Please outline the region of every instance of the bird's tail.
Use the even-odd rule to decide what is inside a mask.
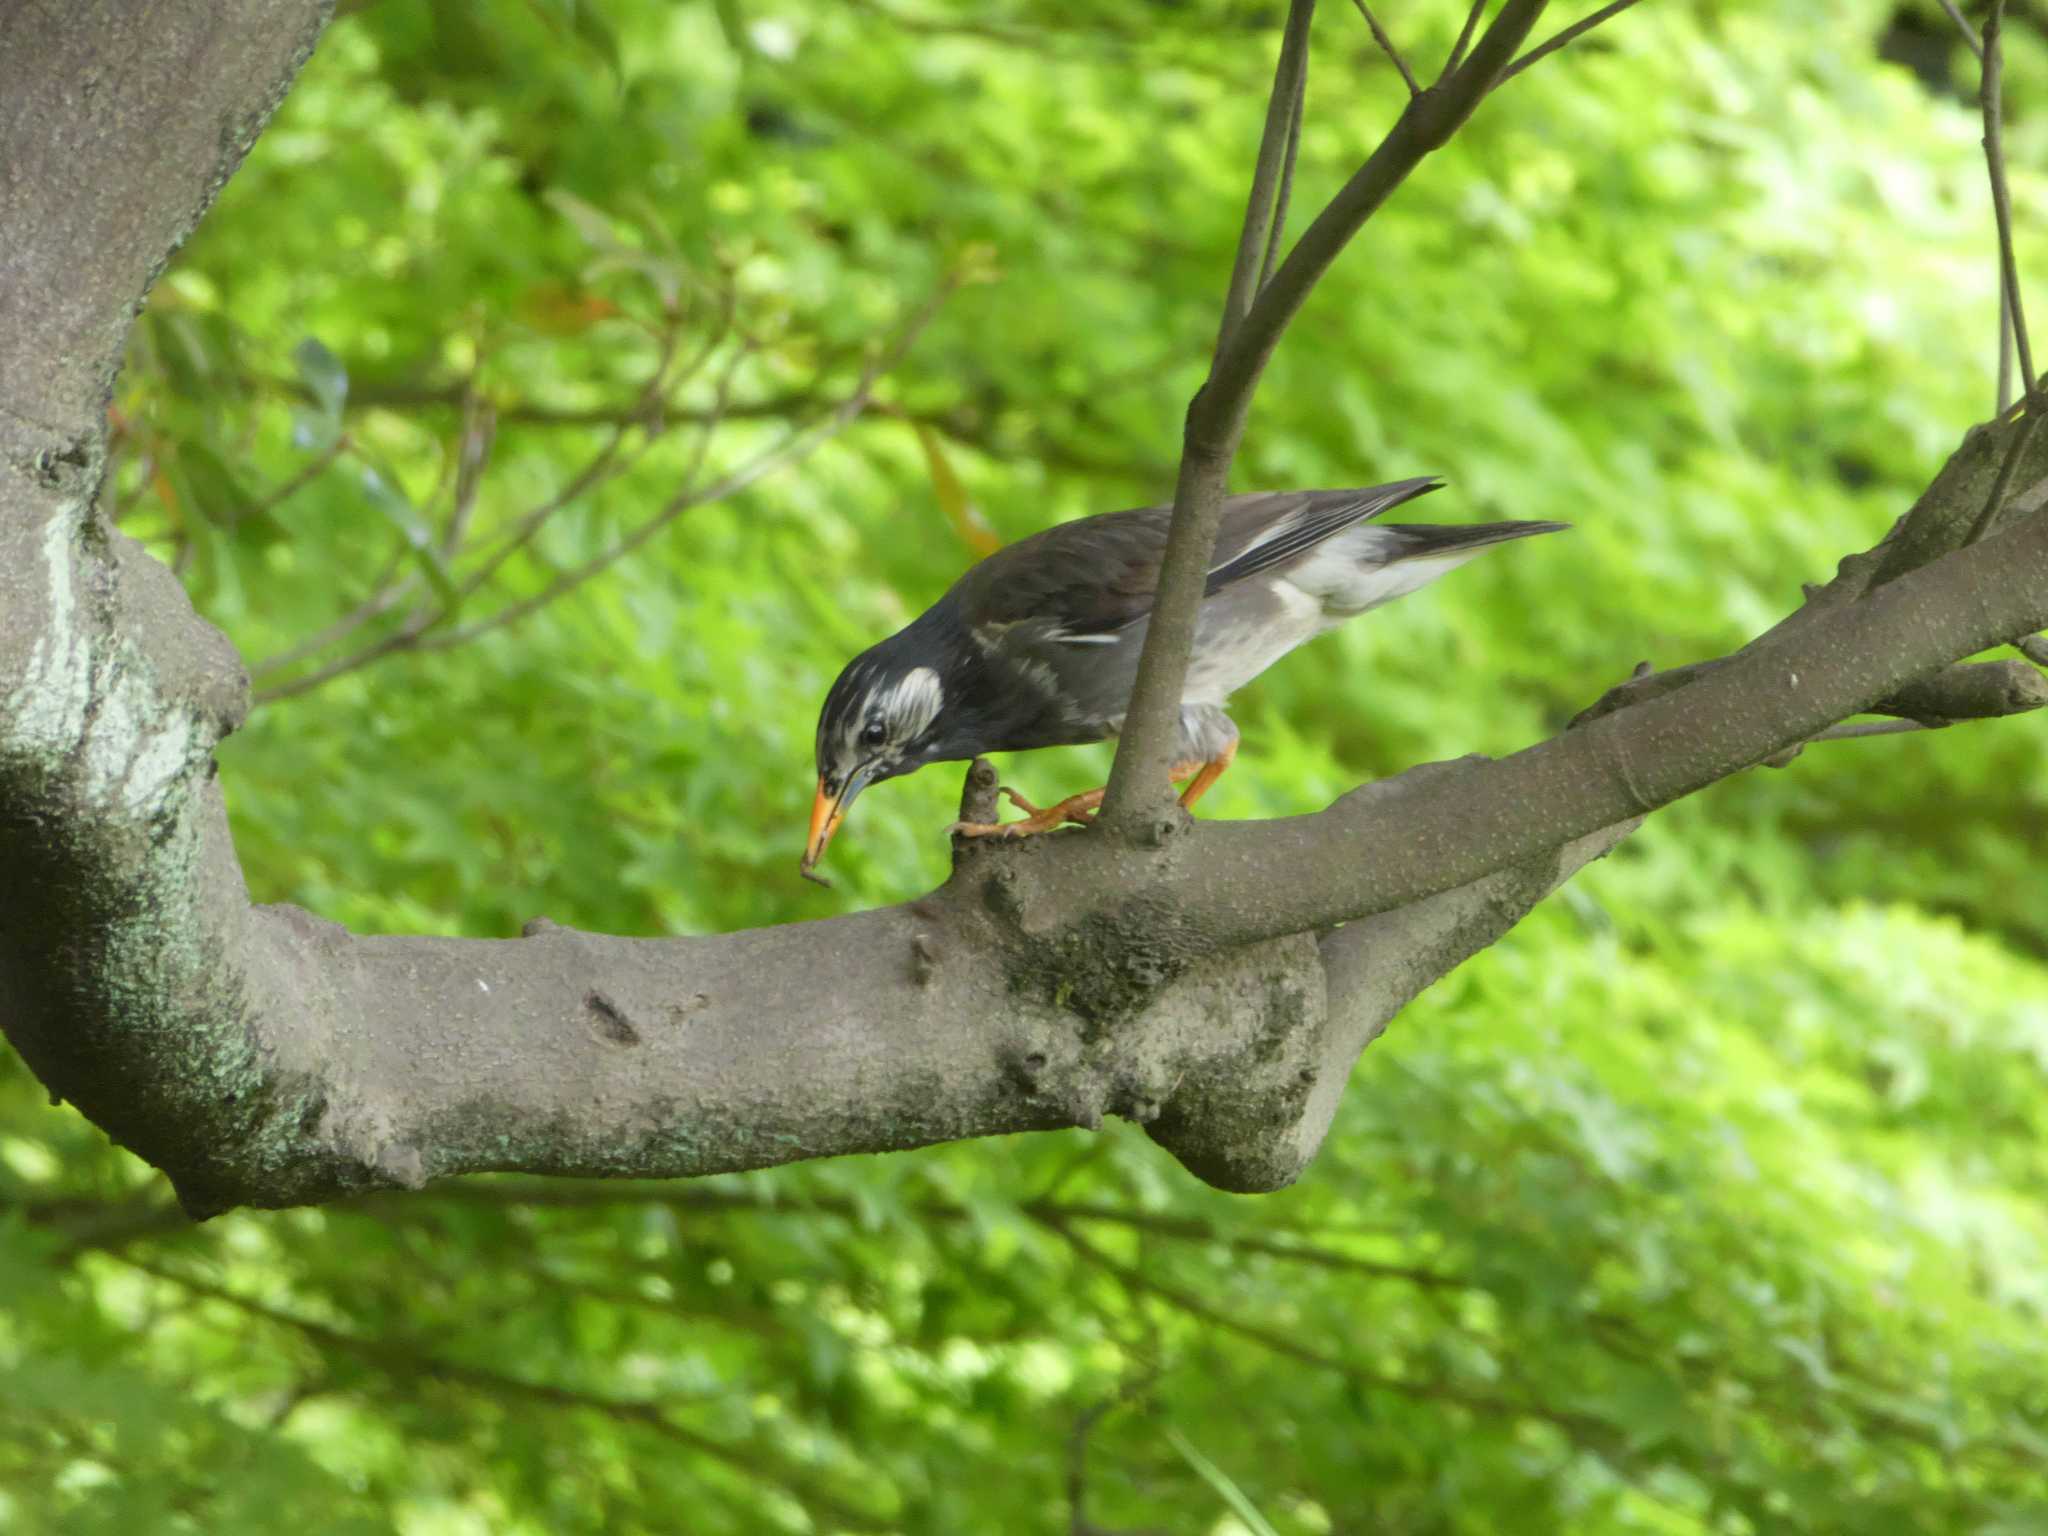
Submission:
[[[1330,622],[1348,618],[1420,589],[1498,543],[1567,529],[1569,524],[1549,521],[1511,521],[1476,525],[1364,525],[1348,531],[1325,547],[1337,558],[1316,562],[1314,569],[1297,572],[1293,581],[1321,599]]]
[[[1527,520],[1470,525],[1435,525],[1379,524],[1374,530],[1377,534],[1394,536],[1390,546],[1382,556],[1389,564],[1479,548],[1501,542],[1568,529],[1572,526],[1566,522]]]

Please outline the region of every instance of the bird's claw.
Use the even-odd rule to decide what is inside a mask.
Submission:
[[[1001,786],[999,792],[1027,814],[1022,820],[1006,823],[956,821],[947,828],[948,835],[978,838],[985,837],[1016,838],[1047,832],[1067,823],[1086,825],[1092,823],[1104,793],[1101,789],[1087,791],[1071,796],[1051,807],[1040,808],[1007,786]]]

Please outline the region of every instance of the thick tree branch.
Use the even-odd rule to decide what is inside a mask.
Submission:
[[[1306,1163],[1356,1047],[1433,972],[1487,941],[1630,818],[1803,738],[1949,658],[2048,624],[2048,515],[1944,558],[1671,696],[1623,710],[1502,762],[1459,765],[1349,797],[1321,815],[1268,824],[1208,824],[1174,840],[1163,861],[1084,834],[964,849],[953,883],[922,903],[845,919],[706,939],[621,941],[541,925],[524,941],[358,938],[289,909],[245,909],[231,867],[207,875],[175,837],[151,857],[195,877],[188,907],[155,913],[163,947],[190,961],[169,998],[137,996],[114,944],[134,941],[126,916],[67,904],[62,932],[11,929],[10,979],[54,975],[68,982],[61,1019],[29,991],[10,997],[9,1027],[42,1076],[171,1172],[188,1204],[285,1203],[475,1169],[680,1175],[1130,1115],[1204,1177],[1238,1189],[1286,1182]],[[1492,885],[1315,948],[1302,932],[1426,899],[1502,872]],[[82,850],[112,871],[132,872],[137,855],[92,808],[112,846]]]
[[[917,903],[851,918],[706,938],[627,941],[535,923],[521,940],[359,937],[288,907],[251,907],[228,835],[211,753],[247,703],[241,664],[161,566],[107,527],[99,501],[106,379],[147,272],[213,190],[223,122],[252,131],[303,53],[321,11],[276,0],[163,0],[138,19],[114,7],[9,12],[0,71],[68,68],[97,89],[47,100],[67,164],[9,183],[8,276],[97,298],[16,312],[29,334],[0,337],[7,348],[85,348],[0,380],[0,867],[0,1025],[43,1081],[168,1174],[190,1210],[314,1201],[479,1169],[676,1176],[1130,1116],[1199,1176],[1230,1189],[1268,1189],[1293,1179],[1313,1154],[1354,1056],[1395,1010],[1651,809],[1799,744],[1847,716],[1928,686],[2026,690],[2008,669],[1955,669],[1965,656],[2048,627],[2048,446],[2011,419],[1976,432],[1885,545],[1853,560],[1795,616],[1727,661],[1502,761],[1450,764],[1351,795],[1317,815],[1258,825],[1158,820],[1156,848],[1086,833],[959,847],[950,883]],[[1189,508],[1213,510],[1258,371],[1316,276],[1419,158],[1450,135],[1521,44],[1541,4],[1511,0],[1455,75],[1426,92],[1253,300],[1191,412],[1180,515],[1182,603],[1198,593],[1206,541]],[[75,195],[103,158],[126,202],[120,227],[41,207]],[[1988,495],[1998,503],[1987,538],[1966,542]]]
[[[0,10],[0,146],[6,146],[0,176],[0,305],[0,459],[13,466],[47,465],[53,475],[78,466],[85,438],[99,429],[136,302],[247,151],[311,49],[330,8],[323,0],[164,0],[143,7],[114,0],[75,0],[63,5],[13,5]]]

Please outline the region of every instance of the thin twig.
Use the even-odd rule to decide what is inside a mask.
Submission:
[[[1450,75],[1465,58],[1478,24],[1484,13],[1488,0],[1473,0],[1462,29],[1447,59],[1442,72],[1444,76]]]
[[[1972,545],[1986,535],[1996,523],[2020,460],[2041,418],[2031,410],[2013,436],[2002,459],[1992,487],[1964,542]]]
[[[458,602],[471,596],[559,510],[605,480],[631,466],[660,436],[658,413],[652,409],[667,390],[680,331],[673,318],[663,336],[656,366],[629,411],[620,415],[597,454],[562,488],[526,514],[457,586]],[[462,437],[458,443],[455,502],[440,544],[445,560],[458,558],[495,431],[496,414],[475,395],[473,378],[465,383]],[[373,585],[371,596],[334,624],[258,665],[251,674],[260,678],[315,656],[412,597],[421,585],[416,574],[394,583],[391,578],[407,551],[402,547]],[[301,677],[257,692],[252,701],[259,705],[299,696],[411,644],[423,633],[452,615],[452,606],[421,607],[396,630]],[[613,468],[628,431],[635,426],[648,427],[648,444],[624,466]],[[715,347],[722,332],[715,332],[692,368]]]
[[[415,610],[399,627],[367,645],[288,682],[258,691],[252,701],[260,706],[300,696],[396,652],[420,646],[421,638],[453,615],[460,603],[474,594],[505,561],[528,544],[550,517],[597,486],[635,466],[659,438],[653,438],[621,463],[616,463],[626,428],[614,431],[598,455],[552,496],[528,513],[505,541],[487,557],[483,565],[457,583],[457,604],[427,604]],[[382,602],[368,618],[386,612],[418,591],[418,577],[411,577],[371,602]],[[352,615],[345,632],[361,627],[364,618]],[[332,643],[332,637],[315,647],[299,647],[309,655]]]
[[[1077,1415],[1068,1439],[1067,1493],[1070,1517],[1069,1536],[1136,1536],[1133,1532],[1110,1533],[1087,1519],[1087,1457],[1090,1440],[1101,1421],[1111,1413],[1150,1392],[1161,1372],[1156,1364],[1126,1380],[1111,1394],[1083,1408]]]
[[[412,597],[420,582],[415,573],[394,584],[392,578],[410,552],[410,546],[401,540],[372,584],[370,596],[333,623],[251,667],[252,680],[286,669],[324,651]],[[260,691],[256,696],[259,703],[268,696]]]
[[[1405,1378],[1370,1370],[1266,1327],[1161,1280],[1145,1268],[1124,1264],[1078,1233],[1061,1223],[1046,1223],[1084,1260],[1115,1278],[1130,1291],[1150,1295],[1207,1324],[1258,1344],[1274,1353],[1330,1371],[1361,1386],[1416,1398],[1449,1401],[1490,1414],[1531,1417],[1574,1430],[1605,1429],[1589,1417],[1565,1410],[1468,1391],[1446,1382]]]
[[[668,424],[684,419],[666,409],[665,396],[670,386],[669,375],[680,333],[673,325],[665,335],[657,364],[628,414],[617,422],[597,456],[560,491],[524,515],[501,544],[467,575],[459,588],[465,599],[479,589],[512,555],[527,546],[557,511],[615,476],[611,466],[622,448],[626,432],[636,426],[646,429],[647,441],[616,473],[627,471],[665,434]],[[737,298],[729,286],[722,291],[720,310],[704,341],[679,375],[682,382],[693,381],[733,332]],[[707,433],[722,422],[717,399],[701,420]]]
[[[1579,22],[1562,30],[1515,61],[1502,73],[1499,83],[1504,83],[1543,58],[1563,48],[1613,17],[1630,8],[1638,0],[1614,0]]]
[[[2012,230],[2012,210],[2004,157],[2002,90],[2003,64],[2002,28],[2005,0],[1993,0],[1983,28],[1983,66],[1980,81],[1980,103],[1984,125],[1984,146],[1997,230],[2001,274],[2020,371],[2020,388],[2023,396],[2031,399],[2038,387],[2021,290]]]
[[[1232,461],[1243,437],[1260,379],[1284,333],[1322,277],[1359,230],[1428,155],[1448,141],[1479,105],[1540,18],[1547,0],[1508,0],[1455,75],[1408,101],[1386,136],[1302,233],[1236,325],[1226,325],[1206,381],[1188,408],[1171,520],[1143,648],[1098,825],[1124,838],[1147,836],[1170,805],[1167,774],[1178,733],[1182,693]]]
[[[464,406],[462,422],[457,442],[455,484],[449,518],[440,544],[444,559],[453,560],[458,556],[465,539],[496,439],[497,415],[490,403],[473,393]]]
[[[1221,1246],[1234,1252],[1254,1253],[1282,1261],[1434,1289],[1466,1290],[1479,1288],[1478,1282],[1455,1273],[1417,1265],[1363,1258],[1310,1240],[1340,1234],[1323,1223],[1295,1226],[1264,1219],[1261,1235],[1239,1232],[1196,1218],[1090,1201],[1058,1202],[1047,1194],[1019,1204],[1021,1214],[1043,1222],[1107,1224],[1194,1246]],[[851,1219],[859,1214],[853,1203],[841,1197],[811,1196],[800,1205],[774,1207],[749,1191],[709,1186],[586,1184],[557,1180],[464,1181],[438,1185],[428,1194],[398,1198],[381,1195],[362,1196],[342,1206],[372,1216],[413,1209],[428,1199],[492,1205],[580,1209],[644,1204],[700,1214],[820,1213]],[[918,1220],[935,1225],[965,1224],[974,1218],[968,1207],[932,1200],[908,1208]],[[1385,1238],[1389,1233],[1373,1227],[1357,1235]],[[1303,1241],[1283,1241],[1275,1233],[1296,1235]]]
[[[1926,722],[1907,719],[1893,719],[1883,721],[1846,723],[1832,726],[1808,738],[1808,743],[1869,738],[1943,729],[1947,729],[1952,722]]]
[[[1283,165],[1258,280],[1258,288],[1263,289],[1270,280],[1278,260],[1287,220],[1305,109],[1307,58],[1303,58],[1303,78],[1296,85]]]
[[[1999,305],[1997,351],[1996,414],[2001,417],[2011,408],[2014,362],[2012,313],[2009,290],[2001,276],[1999,283]]]
[[[917,314],[889,350],[870,363],[854,391],[823,419],[792,432],[780,443],[707,487],[691,486],[671,499],[652,517],[604,551],[559,576],[538,593],[472,623],[441,633],[422,644],[422,649],[447,649],[521,620],[568,593],[643,546],[687,510],[733,495],[816,450],[851,424],[866,407],[882,377],[899,362],[954,286],[950,280]],[[709,428],[695,463],[699,466],[709,446]],[[695,464],[688,478],[695,480]]]
[[[1981,61],[1984,57],[1984,48],[1974,29],[1967,22],[1955,0],[1939,0],[1940,5],[1955,25],[1974,56]]]
[[[1261,288],[1261,259],[1273,221],[1277,190],[1281,183],[1296,102],[1305,81],[1309,29],[1316,0],[1290,0],[1243,224],[1220,321],[1216,352],[1220,356]]]
[[[524,619],[634,552],[686,510],[733,493],[804,452],[804,428],[790,432],[775,448],[766,451],[731,476],[700,490],[695,487],[715,436],[715,420],[706,422],[681,480],[688,489],[668,502],[654,516],[597,555],[559,575],[539,592],[506,606],[485,617],[422,639],[419,649],[447,650]],[[749,354],[739,352],[720,381],[719,392],[723,395],[740,361]]]
[[[1366,0],[1353,0],[1354,4],[1365,20],[1376,42],[1394,65],[1409,89],[1411,96],[1419,96],[1422,89],[1402,54],[1370,8]]]
[[[260,1302],[228,1288],[147,1259],[121,1253],[120,1263],[188,1292],[297,1333],[323,1351],[353,1356],[388,1376],[460,1386],[499,1397],[562,1409],[588,1411],[640,1426],[798,1500],[820,1530],[836,1524],[863,1530],[895,1529],[894,1524],[853,1505],[806,1474],[752,1448],[719,1441],[675,1421],[661,1399],[619,1399],[538,1382],[424,1352],[411,1343],[378,1341]]]
[[[342,433],[331,444],[290,477],[257,503],[245,516],[259,516],[269,513],[296,495],[327,469],[340,454],[349,450],[352,445],[348,434]]]

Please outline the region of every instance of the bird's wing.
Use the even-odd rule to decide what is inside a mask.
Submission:
[[[1152,605],[1169,518],[1157,507],[1087,517],[1050,528],[1004,548],[970,570],[957,587],[964,617],[973,629],[1027,627],[1044,633],[1075,636],[1110,635],[1148,614]]]
[[[956,589],[966,621],[976,630],[1028,626],[1039,641],[1076,646],[1116,644],[1152,610],[1172,509],[1153,507],[1087,517],[1054,527],[1003,549],[971,570]],[[1349,527],[1442,485],[1440,479],[1425,477],[1360,489],[1256,493],[1227,498],[1204,597],[1301,554]]]
[[[1362,489],[1292,493],[1267,493],[1232,498],[1226,503],[1223,524],[1205,588],[1205,596],[1294,558],[1357,523],[1377,517],[1392,508],[1441,487],[1445,483],[1433,475]]]

